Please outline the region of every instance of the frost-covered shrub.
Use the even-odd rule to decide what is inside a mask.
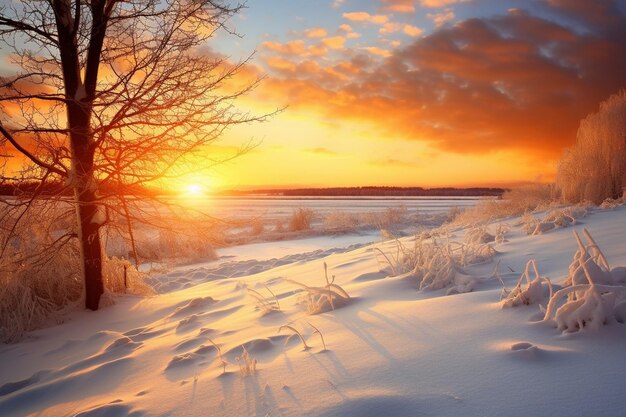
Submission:
[[[608,262],[589,232],[584,228],[583,233],[589,244],[585,245],[575,231],[574,235],[578,245],[578,249],[569,268],[569,273],[565,283],[566,287],[556,292],[549,301],[544,317],[544,322],[553,320],[559,330],[569,332],[581,330],[585,327],[598,327],[616,320],[622,323],[626,317],[626,302],[620,301],[626,294],[626,287],[621,286],[623,268],[610,269]],[[559,307],[559,303],[567,296],[566,302]]]
[[[486,226],[476,226],[466,230],[464,239],[466,243],[471,244],[483,244],[493,242],[495,241],[495,236],[488,231]]]
[[[398,276],[402,275],[417,282],[419,290],[434,290],[449,288],[449,294],[472,291],[478,280],[465,272],[462,267],[485,262],[491,260],[496,252],[490,244],[482,243],[482,234],[470,233],[470,243],[452,241],[448,239],[441,239],[425,234],[416,236],[412,248],[407,247],[396,239],[396,248],[389,253],[378,249],[379,261],[386,266],[382,269],[387,271],[391,276]],[[471,242],[475,238],[479,242]]]
[[[289,231],[299,231],[308,230],[311,228],[311,224],[314,217],[314,213],[313,210],[306,208],[298,208],[293,212],[289,221]]]
[[[329,213],[325,215],[322,221],[324,230],[330,232],[347,232],[356,230],[360,225],[360,220],[358,216],[354,213],[343,211],[336,210]]]
[[[0,342],[14,342],[23,337],[26,332],[59,320],[61,313],[70,306],[77,304],[81,297],[83,288],[81,274],[80,257],[77,241],[72,238],[72,225],[68,218],[74,214],[67,211],[70,207],[62,202],[40,201],[33,201],[29,210],[4,206],[0,206],[0,305]]]
[[[566,151],[559,163],[556,181],[557,186],[563,199],[570,202],[580,202],[587,199],[598,205],[607,198],[617,199],[622,196],[626,187],[626,90],[623,90],[601,103],[599,111],[588,116],[582,120],[578,130],[576,144]]]
[[[24,211],[0,205],[0,245],[5,247],[0,257],[0,342],[14,342],[20,340],[27,332],[59,321],[64,313],[80,306],[83,290],[80,254],[75,228],[75,213],[70,205],[61,201],[44,200],[33,201],[29,210]],[[127,293],[148,294],[152,291],[143,281],[143,277],[126,261],[117,258],[111,259],[105,258],[103,264],[103,277],[106,293]],[[124,275],[124,265],[126,265],[126,275]],[[124,284],[124,276],[126,276],[126,288]],[[19,216],[20,222],[15,223]]]
[[[403,224],[405,223],[408,215],[408,209],[403,204],[399,207],[391,207],[386,209],[382,214],[380,218],[379,228],[388,228],[392,226]]]
[[[611,269],[605,256],[587,229],[583,229],[583,235],[589,243],[585,246],[576,231],[572,232],[577,242],[578,247],[569,266],[568,275],[563,285],[593,284],[605,284],[612,285],[614,281],[611,273]]]
[[[540,275],[537,268],[536,261],[531,259],[527,263],[524,271],[520,277],[515,287],[506,297],[503,301],[502,307],[513,307],[523,305],[539,304],[545,300],[546,296],[546,287],[551,298],[553,292],[551,283],[549,279]],[[531,267],[534,274],[534,279],[531,279],[530,272]],[[527,285],[523,288],[523,283]]]
[[[612,210],[624,204],[624,197],[622,197],[618,199],[606,198],[599,206],[600,208],[608,210]]]
[[[557,228],[567,227],[576,223],[576,219],[565,211],[558,209],[554,209],[546,213],[543,219],[536,223],[535,227],[531,234],[534,235],[538,235]]]
[[[176,229],[166,228],[142,230],[137,231],[136,242],[137,257],[140,262],[164,262],[175,260],[178,262],[184,261],[209,260],[214,260],[218,258],[212,243],[214,241],[212,231],[201,227],[193,227],[193,223],[183,227],[182,225]],[[125,256],[134,258],[135,256],[132,251]]]
[[[5,256],[0,262],[0,342],[15,342],[22,338],[25,333],[48,324],[52,324],[58,321],[62,312],[70,306],[78,303],[81,297],[83,285],[80,271],[79,254],[76,246],[68,244],[57,249],[54,255],[47,259],[45,263],[30,263],[18,262],[22,258],[17,255],[13,258]]]

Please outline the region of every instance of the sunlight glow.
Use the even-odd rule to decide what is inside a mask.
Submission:
[[[199,196],[205,193],[203,189],[200,185],[196,184],[188,184],[186,188],[186,194],[187,194],[191,196]]]

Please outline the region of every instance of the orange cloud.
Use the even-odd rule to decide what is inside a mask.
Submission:
[[[439,27],[455,19],[456,15],[451,9],[447,9],[441,13],[428,13],[427,16],[430,20],[432,20],[436,27]]]
[[[339,31],[344,33],[346,37],[346,38],[350,39],[357,38],[361,37],[361,34],[354,32],[351,26],[347,24],[343,24],[339,26]]]
[[[463,3],[471,0],[381,0],[381,10],[390,12],[403,13],[414,13],[416,9],[415,5],[419,3],[421,6],[429,8],[439,8],[458,3]],[[559,0],[562,1],[569,1],[567,0]],[[579,1],[586,1],[584,0],[576,0]]]
[[[384,34],[391,34],[397,32],[402,32],[409,36],[413,37],[418,36],[423,33],[422,29],[412,25],[408,24],[404,24],[393,22],[387,22],[379,29],[379,33]]]
[[[303,53],[306,51],[306,47],[304,41],[300,40],[296,40],[285,43],[270,41],[266,41],[261,44],[261,48],[285,54],[294,55],[298,55]]]
[[[330,37],[322,39],[322,43],[327,47],[331,49],[339,49],[343,48],[346,40],[344,37],[340,36],[333,36],[335,37]]]
[[[452,5],[452,4],[468,2],[470,0],[420,0],[420,4],[425,7],[434,8],[440,8],[446,6]]]
[[[319,27],[318,28],[314,28],[308,29],[304,31],[305,36],[309,38],[321,38],[327,36],[328,33],[327,33],[326,29]]]
[[[344,18],[350,21],[357,22],[370,23],[380,25],[384,24],[389,21],[389,17],[385,15],[372,15],[366,12],[352,12],[350,13],[342,13]]]
[[[405,34],[409,36],[414,37],[421,35],[423,31],[421,28],[411,25],[408,24],[403,26],[402,30]]]
[[[286,59],[279,57],[276,56],[272,57],[267,57],[266,62],[270,68],[281,71],[295,72],[296,68],[296,64]]]
[[[391,12],[402,13],[411,13],[415,12],[415,0],[382,0],[382,10]]]
[[[307,50],[310,55],[317,56],[325,56],[328,51],[327,47],[323,45],[312,45],[307,48]]]
[[[586,22],[589,28],[586,32],[517,10],[505,16],[466,20],[452,27],[443,27],[433,33],[392,52],[376,47],[344,51],[349,58],[333,66],[334,75],[324,66],[302,78],[284,77],[271,79],[272,94],[289,98],[292,108],[319,112],[326,121],[366,121],[379,127],[381,137],[391,136],[426,142],[437,148],[451,152],[474,153],[526,150],[542,158],[554,158],[573,141],[579,121],[609,95],[626,85],[626,15],[607,6],[613,2],[601,0],[608,17],[601,13],[587,17],[580,3],[573,1],[565,11],[562,4],[555,5],[549,10]],[[385,57],[382,62],[361,51]]]

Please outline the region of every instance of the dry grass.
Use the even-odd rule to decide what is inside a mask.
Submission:
[[[331,279],[328,276],[328,268],[326,263],[324,262],[325,279],[326,285],[322,287],[315,287],[306,285],[294,280],[285,280],[303,288],[306,294],[303,300],[308,314],[318,314],[334,310],[349,304],[350,297],[346,291],[340,286],[334,283],[335,278],[334,274]]]
[[[489,200],[467,209],[459,213],[451,220],[450,225],[453,227],[462,227],[486,224],[499,220],[511,217],[519,216],[536,211],[540,211],[548,209],[556,204],[556,193],[553,186],[548,184],[533,184],[517,188],[505,193],[501,200]]]
[[[248,294],[253,297],[256,301],[258,307],[266,314],[276,311],[281,311],[280,303],[274,292],[265,284],[263,284],[264,288],[268,291],[271,297],[265,296],[253,289],[246,287]]]

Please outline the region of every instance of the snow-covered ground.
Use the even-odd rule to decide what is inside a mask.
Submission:
[[[540,275],[549,277],[556,290],[564,284],[578,246],[572,231],[583,235],[583,227],[591,233],[612,268],[626,266],[626,205],[610,210],[594,210],[571,226],[547,230],[541,235],[527,235],[519,219],[507,219],[508,231],[470,254],[475,262],[485,248],[493,248],[482,261],[454,269],[468,293],[446,295],[450,290],[418,291],[419,284],[426,279],[415,272],[391,271],[385,256],[392,262],[403,257],[403,251],[415,247],[414,236],[379,243],[374,235],[355,240],[328,237],[225,248],[217,262],[184,266],[151,278],[161,294],[150,298],[118,297],[114,305],[97,312],[75,312],[61,325],[33,332],[22,343],[0,346],[0,416],[256,416],[626,416],[625,362],[626,326],[618,322],[602,302],[592,314],[609,313],[607,324],[586,322],[581,332],[561,333],[552,321],[540,322],[543,315],[537,303],[502,309],[502,286],[493,269],[512,290],[529,260],[535,259]],[[438,238],[442,242],[463,242],[465,230],[450,230]],[[487,231],[496,234],[495,223]],[[306,309],[324,312],[311,315]]]

